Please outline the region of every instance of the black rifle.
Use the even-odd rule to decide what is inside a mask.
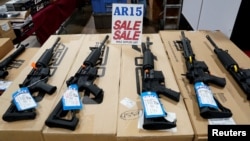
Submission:
[[[25,51],[25,47],[27,46],[21,45],[16,51],[6,58],[1,62],[0,63],[0,78],[4,79],[9,73],[8,73],[7,69],[10,63],[22,53]]]
[[[214,51],[220,61],[225,68],[231,75],[235,80],[237,83],[245,93],[247,95],[247,99],[250,100],[250,69],[246,69],[240,68],[236,61],[229,55],[227,50],[224,50],[220,49],[210,37],[208,34],[206,37],[210,42],[213,46],[215,48]]]
[[[54,50],[57,46],[59,41],[60,41],[60,37],[58,37],[53,45],[50,49],[46,49],[45,51],[35,64],[33,64],[33,68],[27,76],[23,83],[18,85],[20,88],[25,87],[27,87],[34,98],[37,102],[41,101],[44,96],[46,93],[51,95],[52,94],[56,91],[57,87],[46,84],[50,76],[50,70],[49,66],[53,56],[54,52]],[[22,111],[18,111],[16,105],[12,102],[10,106],[7,110],[2,117],[2,119],[9,122],[23,120],[34,119],[36,116],[35,108],[33,108],[26,110]],[[37,95],[33,93],[38,92]]]
[[[177,41],[175,42],[176,46],[178,44],[183,51],[183,57],[184,55],[187,71],[187,73],[185,75],[188,80],[189,80],[190,84],[194,84],[195,85],[197,83],[202,82],[206,85],[209,85],[207,84],[212,83],[218,86],[223,87],[226,85],[226,81],[225,78],[222,78],[214,76],[211,75],[205,62],[201,61],[197,61],[195,58],[195,54],[194,54],[192,49],[190,40],[186,37],[185,36],[184,31],[181,31],[182,38],[181,41]],[[232,115],[231,111],[227,108],[222,106],[217,99],[213,96],[214,99],[219,109],[217,109],[209,107],[199,107],[200,109],[200,115],[204,118],[220,118],[231,117]]]
[[[154,70],[154,56],[149,47],[149,46],[153,43],[149,41],[149,37],[147,37],[147,39],[146,43],[142,43],[143,58],[143,62],[142,67],[137,67],[136,69],[136,73],[137,89],[138,93],[143,92],[149,91],[156,92],[159,98],[161,94],[177,102],[179,101],[180,97],[180,93],[170,89],[166,88],[165,85],[164,75],[163,75],[162,71],[158,71]],[[167,121],[164,117],[146,118],[144,115],[144,119],[143,128],[146,129],[155,130],[172,128],[176,126],[176,123]],[[139,73],[143,74],[142,75],[141,79],[142,83],[142,90],[140,90],[139,77]]]
[[[105,47],[105,43],[108,39],[109,38],[108,34],[98,47],[91,48],[91,52],[88,56],[75,74],[75,75],[70,77],[66,82],[68,88],[71,84],[76,84],[78,87],[78,92],[80,92],[84,91],[84,94],[83,103],[88,104],[98,104],[102,102],[103,98],[103,90],[94,84],[93,84],[95,80],[98,76],[97,71],[98,73],[98,69],[97,65],[100,65],[102,62],[103,58],[102,58]],[[77,110],[63,110],[63,108],[62,101],[60,100],[54,109],[45,122],[45,124],[49,127],[54,127],[63,128],[71,130],[75,130],[79,120],[76,116],[75,113],[76,115]],[[65,119],[64,117],[68,115],[71,111],[72,112],[71,119]],[[90,94],[93,94],[94,98],[89,98]]]

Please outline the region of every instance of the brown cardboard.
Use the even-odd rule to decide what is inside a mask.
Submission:
[[[36,53],[39,49],[40,48],[25,48],[24,52],[23,52],[8,64],[7,69],[8,75],[2,80],[0,80],[0,81],[4,83],[5,82],[13,82],[20,72],[22,72],[22,69],[26,67],[32,65],[27,63],[30,61],[30,60]],[[18,49],[14,48],[1,60],[0,61],[1,62],[2,62],[14,53]],[[4,92],[4,90],[1,89],[0,92],[0,97]]]
[[[10,63],[8,68],[7,70],[9,74],[6,76],[4,80],[10,81],[15,80],[15,79],[17,76],[22,70],[24,68],[28,66],[30,66],[32,65],[27,63],[30,61],[30,60],[37,52],[40,48],[36,47],[28,47],[30,48],[25,48],[24,52],[22,53],[13,60],[14,61]],[[2,61],[14,53],[17,49],[15,48],[11,50],[1,61]]]
[[[28,140],[39,141],[43,141],[43,137],[42,130],[44,126],[44,123],[48,115],[51,108],[55,102],[59,94],[59,91],[71,66],[80,47],[80,45],[85,35],[78,34],[80,35],[60,35],[61,38],[60,43],[61,43],[56,50],[54,57],[54,60],[50,67],[51,69],[51,76],[48,81],[47,84],[57,87],[57,91],[51,95],[45,95],[43,99],[38,103],[38,107],[36,109],[37,114],[35,120],[29,120],[10,122],[4,121],[1,117],[0,125],[0,138],[6,141],[14,141],[21,140],[25,141]],[[13,92],[19,89],[18,85],[24,81],[26,77],[30,72],[32,68],[28,66],[23,69],[23,70],[17,77],[13,82],[13,84],[6,90],[4,94],[1,98],[8,100],[8,104],[3,108],[1,109],[0,114],[2,116],[5,112],[9,106],[11,101]],[[59,35],[52,35],[44,44],[29,62],[30,65],[32,62],[36,62],[45,51],[46,49],[51,48],[54,43],[56,39]]]
[[[181,39],[181,31],[176,30],[174,31],[160,31],[159,33],[161,37],[170,60],[179,86],[182,94],[183,94],[185,103],[187,107],[192,124],[194,129],[195,135],[195,141],[199,140],[207,140],[207,132],[208,120],[204,119],[199,115],[199,111],[198,104],[196,100],[194,89],[192,84],[190,84],[186,78],[181,74],[186,74],[186,69],[185,62],[181,52],[177,50],[173,42]],[[212,51],[206,45],[205,40],[205,34],[200,31],[185,31],[185,36],[191,41],[191,45],[196,58],[196,60],[203,61],[206,63],[210,71],[213,75],[226,78],[227,86],[229,83],[227,78],[226,71],[222,70],[216,63],[213,55],[211,55]],[[221,88],[211,83],[210,87],[215,96],[222,105],[230,109],[233,114],[232,118],[236,124],[249,124],[250,122],[249,118],[247,118],[241,108],[241,107],[232,95],[233,91],[227,87]],[[229,42],[229,40],[224,38],[222,42]],[[234,48],[233,46],[230,48]]]
[[[140,116],[139,112],[142,108],[140,98],[137,92],[135,73],[135,57],[139,57],[143,55],[134,49],[130,46],[125,46],[125,44],[122,48],[122,61],[120,83],[119,102],[120,102],[126,98],[135,103],[134,107],[128,108],[130,107],[119,103],[118,120],[117,131],[117,140],[122,141],[153,141],[151,140],[160,141],[171,140],[180,141],[184,141],[193,140],[194,134],[193,130],[182,96],[180,97],[180,101],[176,102],[168,98],[161,96],[161,101],[165,108],[166,112],[171,112],[176,113],[177,121],[177,132],[167,131],[153,131],[140,129],[137,127],[138,121],[139,116]],[[155,70],[162,71],[165,78],[165,87],[176,91],[180,91],[178,86],[172,69],[167,57],[165,53],[164,47],[161,41],[159,34],[144,34],[142,39],[142,43],[146,41],[147,35],[153,43],[150,47],[152,53],[156,56],[158,61],[154,61],[155,65]]]
[[[74,131],[68,129],[58,128],[52,128],[45,126],[43,133],[45,141],[52,141],[79,140],[83,140],[104,141],[102,140],[115,141],[116,139],[117,113],[118,105],[119,87],[119,83],[121,56],[121,49],[119,45],[113,45],[109,44],[110,40],[109,36],[108,42],[104,52],[104,59],[107,59],[106,65],[101,66],[105,68],[105,72],[104,76],[97,78],[94,84],[103,89],[104,93],[104,98],[102,103],[98,104],[84,104],[83,109],[79,111],[76,116],[79,118],[79,123]],[[85,37],[78,54],[70,71],[65,80],[75,75],[75,74],[86,58],[91,52],[89,48],[95,46],[97,42],[102,42],[105,36],[110,34],[90,34]],[[54,108],[55,106],[62,97],[63,94],[67,88],[65,81],[56,102],[53,107]],[[50,112],[54,109],[51,109]]]
[[[4,56],[6,56],[14,47],[14,46],[10,38],[0,38],[0,51],[1,49],[0,55],[0,59],[4,58]]]
[[[0,20],[0,38],[11,38],[11,40],[15,39],[16,37],[15,33],[13,29],[9,20]]]

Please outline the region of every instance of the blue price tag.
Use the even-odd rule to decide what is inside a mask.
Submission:
[[[142,104],[146,118],[159,117],[165,117],[167,114],[164,109],[159,99],[157,94],[154,92],[146,91],[148,92],[145,92],[141,93],[141,98]]]
[[[213,94],[209,87],[202,82],[198,82],[194,84],[194,86],[198,102],[199,106],[199,107],[203,108],[201,107],[210,107],[216,109],[218,109],[218,106],[213,96]]]
[[[62,98],[63,110],[78,110],[82,109],[83,105],[80,99],[80,97],[78,91],[78,86],[75,84],[73,84],[69,86],[65,93],[64,93]]]
[[[12,97],[15,105],[16,105],[18,111],[21,111],[29,109],[36,107],[37,107],[37,104],[32,96],[29,91],[27,87],[23,87],[25,88],[20,88],[19,90],[14,93],[13,93]]]

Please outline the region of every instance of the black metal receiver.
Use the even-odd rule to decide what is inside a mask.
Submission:
[[[84,94],[83,103],[88,104],[98,104],[102,102],[103,101],[103,97],[104,91],[96,85],[95,86],[94,82],[98,76],[97,72],[98,70],[97,64],[98,65],[102,64],[104,50],[105,48],[105,42],[108,40],[109,36],[107,35],[104,40],[103,40],[99,46],[100,47],[91,48],[91,52],[88,56],[75,74],[75,75],[70,77],[66,82],[68,88],[71,84],[76,84],[78,87],[78,92],[83,92],[84,90]],[[76,115],[77,110],[63,110],[63,108],[62,101],[59,101],[59,102],[55,108],[49,116],[45,122],[45,123],[48,127],[52,127],[63,128],[71,130],[75,130],[79,120],[76,116],[75,113]],[[71,112],[72,114],[70,119],[67,119],[63,118]],[[91,99],[90,96],[89,98],[90,94],[94,95]]]
[[[214,47],[214,51],[220,61],[224,67],[231,75],[235,80],[237,83],[245,93],[247,96],[247,100],[250,100],[250,69],[246,69],[240,68],[236,61],[228,54],[228,50],[223,50],[216,45],[214,41],[213,41],[209,35],[206,35],[206,37],[212,45]]]
[[[142,73],[142,92],[148,91],[152,91],[156,92],[159,96],[162,95],[171,99],[177,102],[179,101],[180,97],[180,93],[165,87],[165,80],[162,71],[158,71],[154,70],[154,56],[149,47],[152,43],[150,42],[148,36],[147,39],[146,43],[142,43],[143,56]]]
[[[32,95],[36,101],[37,102],[41,101],[45,94],[52,94],[56,91],[57,87],[46,84],[50,76],[50,70],[49,66],[54,54],[54,50],[58,45],[59,40],[60,42],[60,37],[58,37],[53,45],[50,49],[46,49],[45,51],[35,64],[32,64],[33,68],[27,76],[23,83],[18,85],[20,88],[25,87],[27,87]],[[2,117],[2,119],[9,122],[23,120],[34,119],[36,116],[35,108],[34,108],[27,110],[22,111],[18,111],[15,104],[12,102],[10,106],[7,110]],[[35,92],[39,92],[37,93],[35,95]]]
[[[10,63],[22,53],[25,51],[26,46],[22,45],[16,50],[16,51],[6,58],[1,62],[0,63],[0,78],[4,79],[9,73],[8,73],[7,69]]]
[[[184,55],[187,71],[185,75],[188,80],[189,80],[190,84],[194,84],[194,85],[199,82],[202,82],[207,85],[211,83],[212,83],[218,86],[223,87],[227,84],[225,78],[216,77],[211,75],[209,70],[205,62],[201,61],[197,61],[194,54],[192,49],[190,40],[186,37],[185,36],[184,31],[181,31],[181,37],[182,37],[180,41],[175,41],[175,45],[180,48],[183,52],[183,57]],[[209,118],[222,118],[231,117],[232,115],[231,111],[227,108],[222,106],[217,99],[213,96],[214,99],[219,109],[215,109],[210,107],[199,107],[200,109],[200,115],[204,118],[208,119]]]
[[[162,71],[158,71],[154,70],[154,56],[149,47],[149,46],[153,43],[149,41],[149,37],[147,37],[146,43],[142,43],[143,61],[142,67],[137,67],[136,70],[136,81],[139,82],[139,73],[143,74],[142,75],[141,80],[142,84],[142,88],[140,91],[140,86],[138,82],[137,85],[137,90],[139,94],[142,92],[150,91],[155,92],[158,96],[163,95],[177,102],[179,101],[180,97],[180,93],[170,89],[166,88],[165,85],[164,75],[163,75]],[[163,117],[146,118],[144,115],[144,119],[143,128],[145,129],[154,130],[167,129],[171,128],[176,127],[176,123],[174,122],[170,122]]]

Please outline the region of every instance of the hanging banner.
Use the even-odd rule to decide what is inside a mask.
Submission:
[[[141,40],[143,23],[143,4],[125,4],[113,3],[112,6],[112,38],[111,43],[114,44],[122,44],[139,45],[141,44]]]

